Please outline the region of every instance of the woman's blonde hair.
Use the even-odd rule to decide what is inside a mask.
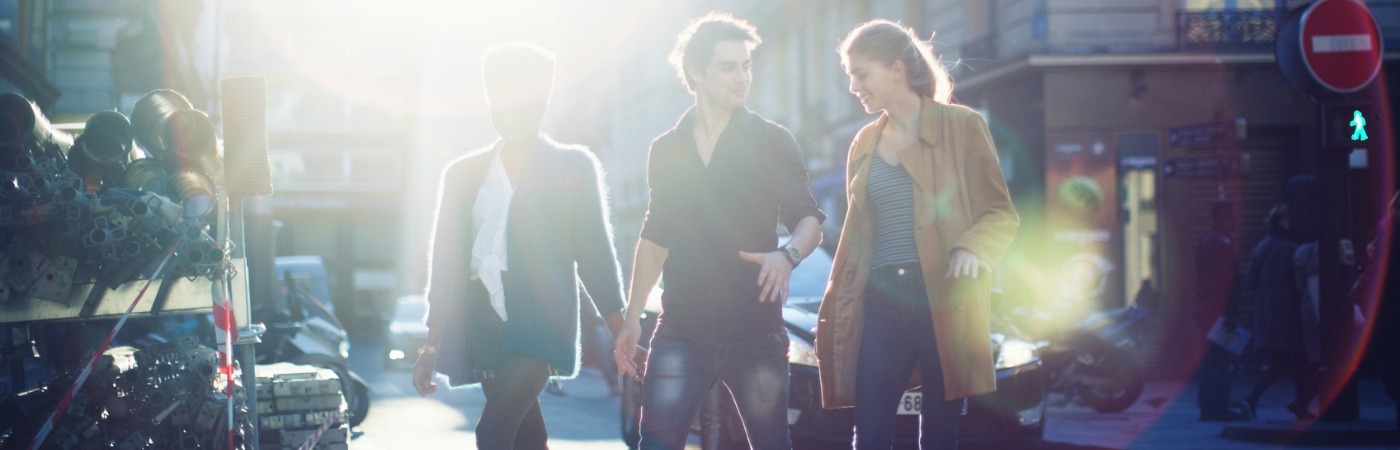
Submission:
[[[859,24],[838,46],[844,68],[849,68],[852,58],[868,59],[892,66],[896,60],[902,62],[906,70],[906,77],[911,88],[920,96],[931,98],[940,103],[949,103],[952,96],[953,82],[946,67],[934,56],[931,43],[918,38],[912,29],[888,20],[879,19]]]

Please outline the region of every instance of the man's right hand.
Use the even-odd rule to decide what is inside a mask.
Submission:
[[[641,333],[640,320],[624,320],[617,334],[614,338],[614,348],[613,357],[620,373],[628,375],[640,381],[641,373],[640,365],[636,360],[639,348],[638,343]]]
[[[437,391],[437,385],[433,380],[435,369],[435,359],[436,355],[425,355],[419,357],[413,368],[413,384],[418,393],[424,397]]]

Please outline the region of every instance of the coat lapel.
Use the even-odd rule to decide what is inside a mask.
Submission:
[[[935,168],[932,152],[940,151],[943,132],[942,127],[942,110],[930,107],[929,103],[926,99],[921,109],[920,126],[918,136],[924,145],[910,146],[900,151],[897,155],[901,164],[906,168],[921,192],[931,192],[938,180],[934,176]]]
[[[457,259],[463,267],[457,268],[462,271],[451,275],[460,278],[461,288],[457,290],[460,294],[456,302],[444,305],[452,311],[452,322],[443,328],[439,343],[439,352],[436,371],[447,375],[449,387],[477,384],[470,366],[472,358],[468,341],[470,322],[473,290],[470,286],[468,271],[471,259],[471,250],[475,241],[476,233],[471,216],[478,193],[499,146],[494,144],[484,149],[465,156],[451,164],[455,166],[461,164],[449,176],[459,177],[453,192],[443,193],[457,200],[453,205],[455,212],[463,217],[458,234],[460,240],[455,245],[459,253]]]
[[[857,211],[865,211],[867,202],[869,167],[876,143],[876,139],[865,139],[856,141],[856,147],[850,156],[852,161],[849,167],[852,172],[852,177],[848,187],[850,194],[848,201],[850,212],[847,214],[853,214]],[[878,123],[882,126],[876,128],[876,134],[881,129],[885,119],[883,115]]]

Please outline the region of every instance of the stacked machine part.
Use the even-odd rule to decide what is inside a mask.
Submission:
[[[177,92],[158,89],[141,98],[129,117],[117,111],[100,111],[91,116],[76,139],[53,126],[36,105],[18,94],[0,93],[0,310],[24,313],[59,304],[80,312],[71,319],[93,318],[108,292],[159,276],[172,282],[180,277],[214,279],[232,272],[220,224],[227,220],[219,206],[225,194],[221,145],[210,118]],[[189,337],[144,348],[121,347],[104,352],[62,414],[55,417],[42,449],[238,449],[256,447],[242,438],[254,431],[236,369],[230,375],[219,352]],[[0,450],[26,448],[55,412],[84,367],[76,367],[21,393],[0,399]],[[234,425],[230,432],[230,402]],[[67,349],[78,353],[93,349]]]
[[[259,432],[262,448],[272,450],[297,450],[314,439],[316,445],[305,448],[337,450],[348,449],[350,430],[348,423],[348,408],[344,399],[341,382],[333,370],[289,363],[268,364],[256,367]]]
[[[210,236],[223,174],[218,143],[211,120],[175,91],[159,90],[140,99],[130,118],[116,111],[101,111],[91,116],[77,140],[55,128],[33,103],[15,93],[0,94],[0,303],[23,309],[26,304],[12,304],[33,299],[69,304],[74,284],[95,282],[109,288],[144,278],[169,251],[175,252],[166,274],[212,277],[225,267],[225,245]]]
[[[57,418],[54,427],[41,449],[116,449],[135,450],[158,449],[229,449],[227,376],[218,369],[218,352],[190,338],[181,338],[171,343],[154,345],[141,349],[121,347],[111,349],[99,359],[80,396],[75,396],[65,414]],[[42,385],[0,401],[0,450],[24,450],[77,375],[75,370],[49,380]],[[239,383],[239,369],[235,366],[233,384],[235,429],[232,438],[232,449],[254,448],[243,441],[243,436],[251,432],[244,387]]]

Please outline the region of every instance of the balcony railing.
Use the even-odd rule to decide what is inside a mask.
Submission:
[[[1276,10],[1262,11],[1186,11],[1179,13],[1178,30],[1179,47],[1184,51],[1269,51],[1273,49],[1278,31],[1283,19],[1283,12]]]
[[[1084,20],[1065,20],[1060,22],[1071,28],[1039,37],[1019,37],[1013,42],[1003,42],[1010,37],[1002,33],[993,32],[981,37],[962,42],[959,48],[960,70],[984,71],[1033,55],[1141,54],[1187,52],[1236,53],[1272,53],[1285,13],[1280,10],[1231,10],[1227,11],[1193,11],[1179,12],[1175,30],[1168,26],[1145,30],[1128,40],[1112,34],[1096,35],[1095,22]],[[1074,26],[1089,27],[1081,30]]]

